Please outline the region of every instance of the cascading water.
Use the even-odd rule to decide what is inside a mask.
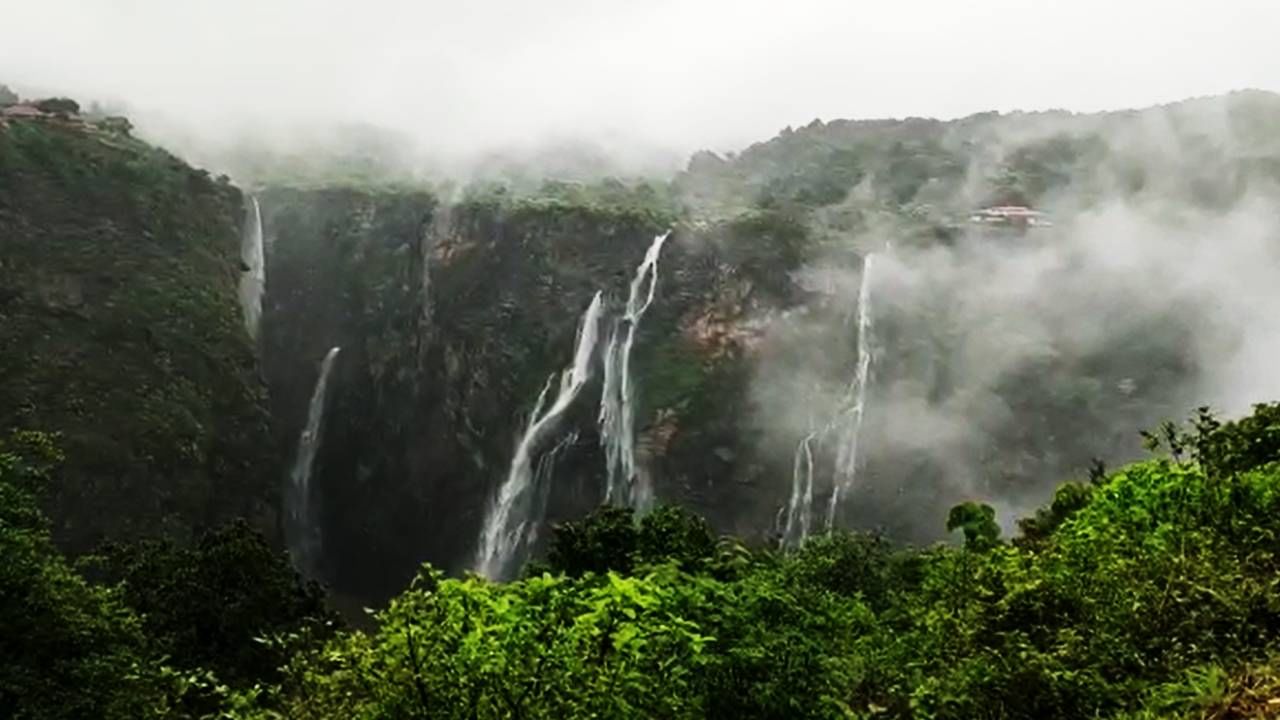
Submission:
[[[635,454],[635,383],[630,371],[631,354],[640,321],[654,299],[657,283],[659,254],[669,235],[669,231],[654,238],[632,280],[624,316],[615,322],[604,356],[605,375],[599,415],[600,441],[605,451],[607,470],[606,503],[624,503],[641,510],[648,509],[653,497],[652,489],[646,480],[637,474]]]
[[[300,570],[307,575],[313,575],[320,544],[319,530],[312,516],[310,497],[310,480],[316,456],[320,446],[328,383],[337,356],[340,351],[340,347],[334,347],[328,351],[322,363],[319,376],[310,399],[306,425],[300,436],[295,461],[291,471],[287,501],[290,526],[286,529],[289,548]]]
[[[813,444],[819,437],[819,430],[812,430],[798,443],[793,462],[793,485],[786,512],[786,520],[782,536],[782,545],[793,547],[800,545],[810,535],[813,495],[813,481],[814,467]]]
[[[858,459],[858,442],[865,410],[866,393],[869,382],[872,359],[872,313],[870,293],[875,254],[869,254],[865,257],[859,291],[857,327],[857,355],[855,375],[846,392],[846,408],[837,421],[842,432],[836,460],[833,487],[828,506],[826,523],[829,532],[834,526],[835,518],[841,498],[852,488],[856,475]]]
[[[242,274],[239,286],[239,294],[246,328],[251,337],[256,340],[262,311],[262,298],[265,287],[265,265],[263,229],[260,206],[256,197],[250,196],[250,206],[247,211],[245,231],[242,238],[241,257],[246,269]]]
[[[492,579],[501,579],[516,569],[522,560],[540,515],[542,489],[550,472],[549,463],[544,463],[541,472],[535,460],[538,449],[555,430],[561,418],[588,381],[598,339],[603,302],[601,293],[597,292],[583,316],[578,329],[573,363],[561,373],[559,392],[550,408],[544,409],[555,375],[550,376],[539,397],[516,449],[507,475],[487,511],[481,532],[475,565],[477,572]]]

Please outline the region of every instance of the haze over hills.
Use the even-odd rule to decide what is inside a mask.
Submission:
[[[1115,718],[1266,717],[1279,700],[1280,410],[1280,346],[1280,94],[1247,89],[1116,111],[980,111],[988,86],[961,100],[935,83],[937,118],[843,119],[827,113],[762,139],[750,133],[813,98],[827,98],[853,58],[821,43],[777,53],[775,68],[741,49],[790,28],[811,40],[836,41],[836,30],[748,3],[735,15],[670,5],[612,15],[583,5],[557,25],[539,12],[516,10],[483,41],[511,49],[494,58],[455,45],[424,49],[358,12],[321,8],[296,20],[299,36],[349,22],[321,66],[312,41],[264,42],[291,14],[271,6],[237,29],[242,54],[192,71],[197,49],[224,38],[231,9],[197,10],[203,35],[150,35],[177,17],[143,4],[116,17],[85,7],[47,47],[0,51],[23,75],[0,96],[0,542],[11,561],[0,577],[0,716],[77,718],[602,717]],[[636,42],[614,25],[626,19],[671,30],[643,73],[621,58],[585,67],[583,45]],[[973,49],[969,68],[995,62],[1020,89],[1027,76],[1007,56],[1034,44],[1026,19],[999,18],[1004,50]],[[36,61],[61,47],[72,69],[86,61],[94,21],[119,32],[96,73],[76,79]],[[1240,4],[1202,22],[1239,31],[1239,56],[1258,52],[1256,22],[1273,10]],[[953,8],[926,19],[919,35],[948,48],[972,21]],[[894,78],[914,88],[916,59],[857,30]],[[571,93],[538,75],[552,66],[570,87],[643,75],[634,92]],[[428,58],[458,64],[410,89],[390,71]],[[1084,7],[1049,13],[1065,26],[1043,49],[1085,38]],[[693,91],[704,64],[721,62],[749,81]],[[485,7],[439,10],[438,26],[488,28]],[[161,47],[191,73],[125,72]],[[1139,105],[1205,79],[1193,74],[1131,93]],[[871,92],[866,107],[911,107],[909,86]],[[326,97],[307,76],[328,68],[350,82]],[[51,23],[56,4],[14,15],[31,30]],[[1119,46],[1115,22],[1095,29],[1097,49]],[[1106,82],[1081,107],[1120,106]],[[1151,58],[1189,68],[1157,37]],[[1228,55],[1203,32],[1200,60]],[[664,104],[650,84],[667,73],[674,86]],[[1065,63],[1044,61],[1046,79],[1071,77]],[[1168,8],[1151,26],[1182,22],[1185,8]],[[668,28],[662,19],[686,14],[708,22]],[[909,11],[885,10],[886,28],[908,22]],[[1115,75],[1148,76],[1126,56]]]
[[[997,0],[973,8],[932,0],[865,8],[830,0],[797,0],[783,9],[763,0],[648,3],[642,6],[562,0],[537,8],[513,8],[502,0],[486,0],[457,6],[378,0],[361,7],[283,0],[266,9],[245,0],[231,0],[193,10],[154,0],[135,0],[124,8],[72,0],[51,0],[10,6],[0,61],[6,81],[28,96],[67,94],[80,100],[123,105],[145,137],[195,160],[211,148],[243,145],[289,153],[321,146],[336,128],[383,128],[425,154],[456,166],[492,152],[572,141],[595,146],[644,168],[660,156],[681,159],[698,150],[733,151],[813,119],[919,117],[953,119],[981,112],[1067,108],[1081,113],[1152,105],[1250,87],[1280,89],[1270,32],[1280,20],[1275,4],[1254,0],[1113,3],[1094,0],[1029,8]]]
[[[863,351],[868,365],[859,394],[857,485],[840,521],[916,542],[939,538],[942,516],[953,503],[977,496],[999,508],[1005,526],[1043,501],[1059,480],[1081,473],[1096,458],[1115,463],[1141,454],[1136,431],[1203,403],[1238,413],[1280,389],[1265,369],[1280,337],[1274,321],[1274,203],[1280,168],[1280,95],[1246,91],[1141,110],[1101,113],[986,113],[952,120],[819,120],[725,156],[700,151],[672,179],[589,179],[610,165],[585,155],[561,155],[560,180],[536,162],[480,180],[429,182],[386,139],[342,144],[330,156],[246,154],[242,172],[258,175],[252,212],[230,219],[265,247],[257,346],[276,447],[293,448],[304,425],[320,357],[342,347],[308,495],[316,533],[343,551],[322,554],[316,572],[344,592],[369,598],[393,594],[424,558],[455,571],[467,567],[487,504],[540,386],[569,353],[582,310],[602,290],[608,315],[623,311],[631,275],[654,234],[676,228],[658,266],[651,312],[638,330],[632,364],[639,468],[663,500],[694,508],[722,530],[760,539],[783,531],[781,517],[795,517],[798,482],[817,508],[835,490],[840,440],[823,429],[821,447],[804,446],[817,470],[797,476],[797,442],[846,413]],[[600,433],[583,399],[557,430],[575,441],[556,452],[542,516],[528,518],[530,550],[541,546],[539,526],[584,512],[603,497]],[[974,209],[1000,204],[1035,206],[1053,222],[1039,229],[974,225]],[[33,297],[57,297],[49,283],[71,283],[83,308],[83,281],[59,270],[26,275]],[[584,396],[598,399],[603,381],[593,363]],[[9,121],[24,134],[65,121]],[[863,301],[874,303],[862,329],[851,321]],[[92,522],[69,534],[95,538],[101,530]],[[38,243],[27,263],[53,262]],[[57,130],[75,147],[75,124]]]

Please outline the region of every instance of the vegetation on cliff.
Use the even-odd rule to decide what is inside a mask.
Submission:
[[[270,435],[264,388],[236,303],[242,211],[241,192],[138,140],[68,120],[34,119],[0,124],[0,327],[0,429],[23,428],[59,433],[68,461],[48,499],[56,539],[80,551],[107,537],[122,538],[159,533],[188,536],[194,528],[241,515],[270,530],[274,524],[280,462]]]
[[[211,717],[230,701],[224,679],[246,688],[277,677],[277,669],[288,656],[284,646],[262,642],[262,638],[290,635],[293,648],[331,635],[335,620],[325,611],[318,587],[302,583],[283,554],[271,548],[260,534],[241,522],[209,534],[188,550],[157,541],[113,545],[73,565],[54,548],[40,501],[70,464],[61,451],[59,436],[24,430],[0,438],[0,549],[6,561],[0,565],[0,716],[22,720]]]

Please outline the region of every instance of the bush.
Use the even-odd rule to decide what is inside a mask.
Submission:
[[[53,438],[37,433],[16,433],[0,443],[0,554],[4,559],[0,564],[0,716],[18,719],[138,718],[157,717],[165,703],[158,665],[149,660],[140,621],[111,589],[92,586],[75,573],[51,544],[47,522],[39,510],[33,488],[44,481],[59,461]]]
[[[123,600],[143,618],[144,629],[157,651],[187,669],[206,668],[223,680],[240,685],[274,681],[279,668],[289,660],[286,647],[258,640],[283,635],[303,635],[318,641],[331,635],[338,618],[326,609],[323,591],[317,584],[304,581],[291,566],[286,555],[271,549],[260,533],[241,520],[205,534],[191,547],[181,547],[166,539],[104,546],[94,563],[102,579],[121,585]]]
[[[36,107],[43,112],[64,116],[77,115],[80,110],[79,104],[74,100],[67,98],[47,98],[34,103]]]

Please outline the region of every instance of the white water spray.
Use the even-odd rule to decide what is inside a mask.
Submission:
[[[256,197],[249,196],[251,204],[246,220],[246,227],[242,239],[241,258],[246,268],[241,277],[239,287],[239,295],[246,328],[252,339],[257,339],[262,308],[262,298],[265,287],[265,263],[263,230],[260,206]]]
[[[836,515],[841,498],[851,489],[855,480],[858,462],[858,441],[865,410],[866,393],[869,380],[872,357],[872,310],[870,300],[871,281],[875,255],[869,254],[865,257],[859,291],[857,329],[857,357],[855,374],[846,391],[846,408],[837,421],[842,431],[836,459],[833,487],[828,506],[826,522],[828,532],[833,529]]]
[[[600,441],[605,451],[607,471],[606,503],[626,503],[640,510],[646,510],[652,504],[653,492],[646,478],[637,473],[635,454],[635,383],[630,370],[631,354],[640,321],[654,299],[657,283],[659,254],[669,235],[669,231],[655,237],[638,267],[631,283],[625,313],[614,326],[605,353],[605,375],[599,415]]]
[[[539,396],[522,437],[518,443],[507,475],[487,511],[482,528],[475,564],[477,572],[492,579],[502,579],[517,568],[540,518],[540,497],[550,468],[536,473],[536,453],[547,437],[553,433],[561,418],[588,381],[599,334],[598,328],[603,306],[601,293],[597,292],[584,314],[578,329],[573,363],[561,373],[559,392],[550,408],[543,410],[555,375],[550,376]]]
[[[812,514],[814,465],[813,442],[821,437],[818,430],[812,430],[798,443],[793,462],[793,485],[786,512],[786,520],[782,536],[783,546],[797,547],[810,535]]]
[[[306,425],[300,436],[295,461],[290,474],[290,485],[287,501],[290,524],[287,530],[289,548],[300,570],[309,575],[314,573],[314,566],[320,543],[319,529],[312,515],[310,499],[310,480],[316,456],[320,446],[329,378],[340,348],[334,347],[328,351],[322,363],[319,376],[310,399]]]

